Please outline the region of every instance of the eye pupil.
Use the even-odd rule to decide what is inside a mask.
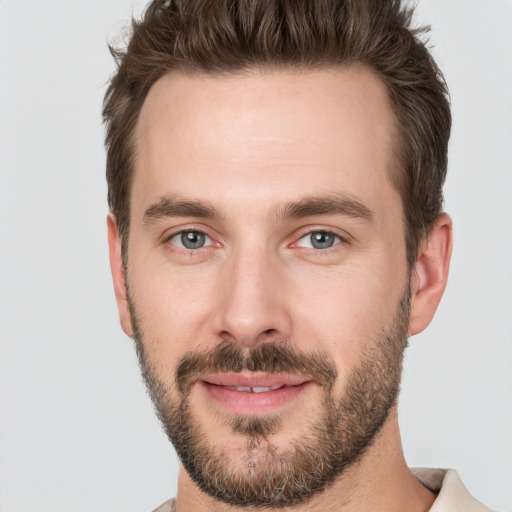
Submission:
[[[323,231],[319,231],[317,232],[313,232],[310,236],[311,244],[314,248],[319,249],[324,249],[332,247],[334,243],[335,239],[334,234]]]
[[[188,249],[195,249],[203,247],[205,240],[205,234],[197,231],[186,231],[181,234],[181,241],[184,247]]]

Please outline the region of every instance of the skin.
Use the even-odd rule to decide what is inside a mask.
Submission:
[[[339,371],[334,391],[342,396],[346,379],[394,316],[408,281],[401,199],[390,178],[394,166],[393,146],[396,123],[384,85],[365,69],[328,69],[305,72],[257,71],[221,77],[172,73],[160,79],[151,89],[142,110],[136,130],[137,154],[131,200],[127,277],[121,261],[120,244],[114,215],[107,218],[113,279],[123,330],[130,336],[134,335],[127,300],[126,279],[145,337],[146,348],[159,378],[168,383],[181,357],[192,349],[205,351],[226,340],[246,348],[270,341],[288,340],[304,352],[315,350],[327,353]],[[303,505],[285,510],[390,511],[427,511],[436,497],[411,475],[403,457],[395,405],[371,448],[326,490]],[[421,247],[411,281],[410,336],[420,332],[430,323],[445,288],[451,251],[451,220],[442,214]],[[225,422],[230,413],[196,385],[189,395],[194,417],[208,425],[209,441],[232,454],[234,465],[246,441],[234,437]],[[321,390],[312,385],[279,410],[284,420],[271,441],[282,452],[293,438],[299,438],[321,398]],[[332,198],[335,193],[367,207],[371,219],[335,211],[296,218],[282,215],[285,205],[313,197]],[[177,498],[177,511],[235,510],[205,495],[181,469]],[[220,215],[213,218],[191,215],[145,217],[145,212],[164,198],[207,202]],[[189,228],[208,234],[208,246],[192,251],[179,246],[180,236],[171,236]],[[328,250],[313,249],[308,234],[312,230],[334,232],[336,243]]]

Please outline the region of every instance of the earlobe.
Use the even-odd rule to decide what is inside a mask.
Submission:
[[[107,217],[108,242],[109,246],[110,264],[115,294],[119,312],[121,326],[126,334],[132,338],[133,332],[130,312],[128,303],[125,273],[122,261],[121,243],[118,229],[116,219],[113,213],[109,213]]]
[[[452,247],[452,222],[448,214],[442,214],[438,218],[428,237],[420,246],[416,263],[411,280],[411,309],[409,327],[409,336],[417,334],[425,329],[431,321],[439,304],[447,283]]]

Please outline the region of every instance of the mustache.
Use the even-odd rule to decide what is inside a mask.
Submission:
[[[186,354],[181,360],[177,367],[175,377],[177,388],[182,395],[188,394],[191,386],[203,375],[211,373],[239,373],[243,371],[262,372],[269,374],[280,374],[285,373],[303,376],[318,383],[329,392],[333,387],[338,375],[336,368],[329,355],[323,352],[316,352],[304,353],[291,346],[287,341],[262,343],[250,349],[245,349],[233,343],[225,341],[210,350],[202,353],[197,351]]]

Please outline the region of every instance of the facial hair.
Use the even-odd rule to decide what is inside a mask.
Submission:
[[[234,343],[223,342],[208,352],[190,352],[181,359],[176,369],[174,383],[164,382],[157,377],[152,363],[155,359],[146,349],[142,330],[133,301],[129,300],[133,323],[135,345],[143,377],[165,431],[174,446],[187,473],[199,488],[213,498],[233,506],[263,508],[279,508],[303,503],[329,486],[349,467],[358,462],[374,441],[398,397],[404,350],[407,344],[410,300],[408,285],[391,324],[383,328],[357,367],[346,377],[342,393],[333,393],[338,374],[330,355],[319,352],[301,352],[286,340],[258,344],[251,349],[244,349]],[[191,389],[203,374],[242,371],[288,374],[306,376],[320,385],[323,395],[320,411],[309,423],[303,436],[291,440],[289,449],[279,453],[272,441],[272,435],[279,431],[283,420],[279,415],[233,416],[229,424],[234,435],[246,436],[246,448],[235,454],[225,452],[208,438],[208,426],[194,418],[189,396]]]

